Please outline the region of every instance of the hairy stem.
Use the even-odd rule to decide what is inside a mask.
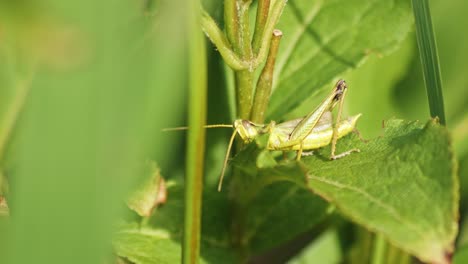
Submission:
[[[234,49],[234,51],[238,54],[240,45],[239,40],[239,20],[237,0],[225,0],[224,3],[224,14],[225,28],[227,36],[228,39]]]
[[[245,119],[249,119],[252,106],[252,101],[253,79],[253,73],[247,69],[242,71],[236,71],[235,74],[236,94],[237,98],[236,103],[237,101],[237,113],[239,118]]]
[[[256,18],[255,28],[252,45],[253,47],[253,51],[256,55],[257,54],[259,50],[261,45],[261,41],[267,20],[269,12],[270,6],[270,0],[258,0],[258,4]]]
[[[244,1],[241,1],[240,6],[239,12],[240,38],[239,42],[240,42],[241,47],[240,51],[243,58],[248,61],[251,61],[253,57],[251,41],[250,27],[249,8],[251,4],[252,0],[248,0]]]
[[[248,69],[250,64],[239,57],[232,49],[228,39],[218,26],[211,16],[205,11],[202,11],[201,24],[203,30],[207,36],[216,47],[216,48],[220,53],[225,63],[229,66],[234,70],[241,70]]]
[[[267,56],[270,45],[271,35],[281,15],[286,4],[287,0],[276,0],[273,5],[271,9],[270,14],[265,25],[264,31],[260,41],[261,42],[260,47],[257,54],[252,66],[254,69],[264,62]]]

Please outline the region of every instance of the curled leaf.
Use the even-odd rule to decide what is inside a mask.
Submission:
[[[167,191],[165,182],[164,178],[160,174],[160,170],[154,162],[151,162],[146,168],[143,182],[138,187],[129,197],[126,202],[128,207],[137,213],[141,216],[146,217],[150,216],[152,212],[157,206],[165,203],[167,199]]]

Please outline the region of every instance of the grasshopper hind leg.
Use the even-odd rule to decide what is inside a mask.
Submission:
[[[347,156],[354,152],[358,152],[359,154],[360,150],[360,149],[355,148],[350,150],[349,150],[337,155],[333,154],[331,155],[330,159],[333,160],[339,159],[343,157]]]
[[[360,150],[356,148],[349,150],[337,155],[335,155],[336,148],[336,144],[338,139],[338,129],[336,125],[333,127],[332,143],[331,150],[331,154],[330,158],[331,160],[335,160],[346,156],[354,152],[360,152]],[[341,96],[341,98],[339,98],[339,106],[336,120],[336,124],[338,125],[341,120],[342,109],[343,109],[344,98],[346,94],[346,90],[344,90]]]
[[[297,152],[296,160],[299,161],[301,159],[303,151],[303,142],[301,141],[299,149]]]

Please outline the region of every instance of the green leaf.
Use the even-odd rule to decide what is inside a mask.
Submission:
[[[460,227],[460,231],[459,235],[457,239],[457,246],[464,247],[468,247],[468,154],[466,156],[460,159],[460,168],[459,172],[460,180],[460,205],[461,211],[460,209],[461,216]]]
[[[118,255],[129,260],[133,263],[140,264],[164,264],[181,263],[181,248],[179,238],[174,236],[170,233],[163,229],[154,228],[147,226],[141,226],[136,223],[130,223],[120,225],[120,231],[116,234],[113,245]],[[217,263],[222,259],[224,263],[235,263],[233,255],[225,249],[213,247],[207,242],[202,242],[202,257],[199,263]]]
[[[343,258],[338,234],[335,229],[330,229],[325,232],[321,235],[312,243],[304,249],[295,257],[288,262],[290,264],[297,264],[320,263],[341,263]]]
[[[165,185],[164,180],[160,174],[160,170],[154,162],[149,162],[145,167],[143,174],[144,179],[142,183],[138,187],[127,199],[127,206],[141,216],[150,216],[154,208],[156,208],[159,204],[164,203],[166,199],[165,194]]]
[[[383,136],[367,143],[359,142],[351,137],[338,141],[339,148],[342,152],[352,146],[361,148],[361,153],[348,156],[332,162],[327,160],[328,150],[320,151],[318,156],[324,158],[303,158],[303,164],[308,171],[309,185],[313,191],[337,206],[347,217],[371,230],[384,235],[389,241],[424,261],[438,263],[447,263],[446,257],[453,253],[454,240],[457,233],[458,205],[458,179],[456,173],[456,165],[447,130],[435,121],[430,121],[424,126],[417,122],[406,122],[399,120],[387,121]]]
[[[136,223],[129,223],[127,224],[122,224],[115,236],[113,245],[115,250],[119,256],[129,260],[133,263],[140,264],[169,263],[180,263],[181,249],[179,238],[175,237],[165,229],[161,229],[148,226],[141,226]],[[236,263],[234,253],[225,248],[216,247],[212,245],[216,241],[210,241],[206,239],[202,239],[202,255],[199,263],[217,263],[221,258],[224,263]]]
[[[140,223],[132,222],[119,224],[113,240],[113,246],[115,251],[118,256],[138,264],[167,263],[181,263],[181,246],[183,219],[183,187],[179,182],[167,181],[167,187],[168,199],[166,203],[159,208],[150,218],[144,220]],[[216,263],[221,259],[226,263],[236,263],[236,257],[230,248],[229,232],[229,208],[228,203],[224,196],[215,195],[217,192],[213,189],[212,193],[205,193],[203,203],[202,235],[201,244],[201,263]]]
[[[308,190],[293,183],[279,182],[265,187],[263,191],[251,202],[247,210],[247,215],[246,232],[244,238],[248,241],[251,254],[260,254],[279,246],[290,241],[301,234],[311,230],[326,219],[327,214],[328,204]]]
[[[253,142],[247,146],[234,158],[232,165],[242,171],[233,182],[238,189],[242,189],[242,195],[234,197],[241,206],[243,219],[237,221],[242,222],[241,233],[237,234],[245,247],[247,247],[251,255],[261,254],[293,239],[297,236],[312,229],[324,220],[327,214],[328,204],[306,188],[304,171],[294,162],[285,161],[275,162],[273,152],[261,148],[265,142],[260,142],[260,146]]]
[[[180,263],[180,244],[175,241],[171,240],[170,234],[164,230],[153,229],[146,227],[140,227],[137,223],[127,224],[120,226],[119,231],[115,237],[114,247],[118,255],[124,257],[134,263]]]
[[[461,264],[468,263],[468,247],[458,249],[454,257],[453,262],[455,264]]]
[[[345,0],[325,1],[292,0],[287,4],[278,27],[284,34],[277,61],[276,84],[270,103],[268,117],[274,120],[280,118],[297,106],[306,98],[316,93],[318,89],[329,83],[347,70],[359,66],[370,54],[375,53],[380,55],[393,51],[406,36],[412,24],[411,4],[406,0],[386,1]]]

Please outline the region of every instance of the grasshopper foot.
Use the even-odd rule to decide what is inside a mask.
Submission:
[[[353,149],[349,150],[340,154],[336,155],[332,155],[330,158],[331,160],[335,160],[346,156],[349,155],[354,152],[360,152],[360,150],[358,149]]]
[[[300,154],[304,157],[305,156],[313,156],[314,155],[314,151],[309,151],[307,152],[302,152],[302,154]]]

